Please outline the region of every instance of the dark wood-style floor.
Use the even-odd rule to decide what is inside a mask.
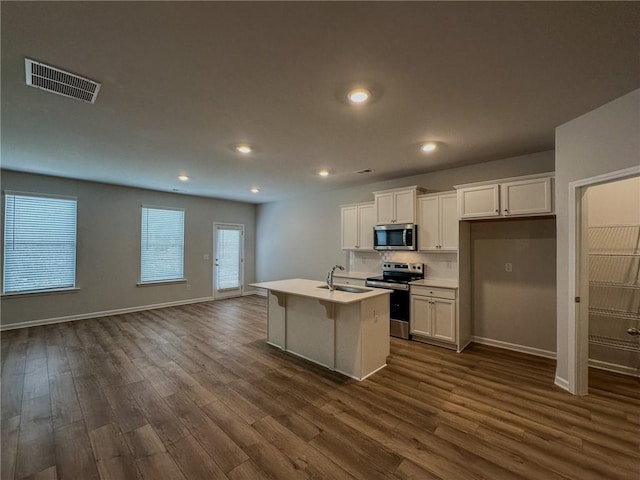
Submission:
[[[640,479],[640,386],[637,379],[593,371],[589,396],[576,398],[553,386],[554,361],[476,345],[459,354],[423,344],[392,339],[390,366],[363,382],[355,382],[265,345],[266,309],[263,297],[247,297],[12,331],[2,334],[2,479],[140,479],[151,480],[176,479],[443,479]]]

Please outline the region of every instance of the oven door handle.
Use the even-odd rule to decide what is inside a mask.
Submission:
[[[378,288],[398,290],[409,291],[409,284],[393,284],[384,282],[376,281],[367,281],[366,286],[374,287]]]

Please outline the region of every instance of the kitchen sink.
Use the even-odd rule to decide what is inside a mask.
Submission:
[[[362,293],[371,292],[372,290],[370,289],[350,286],[340,285],[335,285],[334,290],[337,291],[352,293]],[[328,285],[322,285],[317,287],[318,288],[325,289],[329,289]]]

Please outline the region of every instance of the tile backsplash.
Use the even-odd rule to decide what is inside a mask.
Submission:
[[[381,273],[382,269],[382,263],[392,261],[407,263],[423,263],[425,266],[425,278],[433,278],[450,279],[454,280],[458,279],[457,253],[433,252],[413,252],[397,251],[375,252],[349,251],[345,253],[346,257],[345,265],[349,271]]]

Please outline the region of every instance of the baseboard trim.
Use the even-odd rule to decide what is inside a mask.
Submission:
[[[555,385],[570,393],[571,393],[568,380],[565,379],[558,376],[556,376],[554,382]]]
[[[519,352],[551,359],[556,359],[556,353],[551,351],[511,343],[487,338],[484,337],[472,336],[470,341],[477,343]]]
[[[598,360],[590,359],[588,363],[589,367],[607,371],[626,375],[640,378],[640,371],[637,369],[625,366],[610,363]]]
[[[257,292],[259,291],[253,290],[249,290],[251,291],[242,291],[244,292],[240,295],[243,296],[259,295],[261,294]]]
[[[4,325],[0,325],[0,331],[2,331],[46,325],[88,319],[116,315],[176,306],[212,301],[215,299],[212,297],[206,297],[155,304],[103,311],[86,313],[74,315],[44,319],[8,324]]]
[[[252,290],[252,294],[264,297],[267,297],[267,289],[257,289],[253,291]]]

